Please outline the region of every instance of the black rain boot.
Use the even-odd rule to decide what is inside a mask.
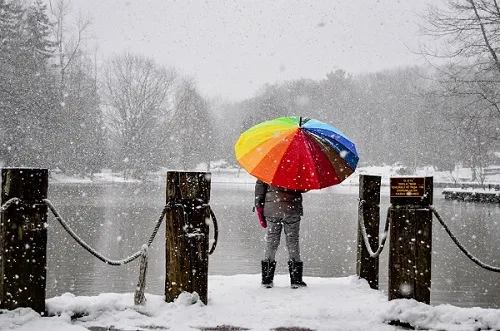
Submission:
[[[289,270],[291,282],[291,288],[295,289],[301,287],[305,287],[308,285],[302,280],[303,268],[303,263],[302,261],[298,262],[294,260],[290,261],[288,261]]]
[[[262,262],[261,260],[262,272],[262,286],[266,288],[272,288],[274,284],[273,283],[274,275],[276,267],[276,261],[264,260]]]

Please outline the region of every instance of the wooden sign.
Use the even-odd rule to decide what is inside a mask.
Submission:
[[[395,177],[391,178],[390,185],[390,193],[391,197],[415,197],[420,198],[424,196],[425,192],[425,181],[424,177]]]
[[[391,204],[402,205],[428,205],[432,204],[433,178],[431,177],[390,177],[390,196]]]

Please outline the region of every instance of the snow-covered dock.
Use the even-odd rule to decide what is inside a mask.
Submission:
[[[477,189],[473,189],[447,188],[442,189],[442,194],[444,195],[445,199],[466,201],[481,202],[496,203],[500,203],[500,191],[495,190]]]

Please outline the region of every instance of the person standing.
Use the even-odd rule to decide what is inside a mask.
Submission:
[[[255,207],[261,226],[267,229],[265,238],[266,242],[264,258],[261,262],[262,274],[262,286],[268,288],[272,288],[276,264],[275,256],[280,243],[281,231],[284,230],[289,258],[288,264],[292,288],[304,287],[308,285],[302,280],[303,266],[300,256],[299,237],[301,216],[303,215],[302,196],[303,191],[295,191],[267,184],[260,180],[257,180],[255,186]]]

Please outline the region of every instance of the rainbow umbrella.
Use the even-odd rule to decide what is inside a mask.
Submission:
[[[235,146],[235,152],[236,158],[240,165],[252,175],[269,184],[295,190],[302,190],[319,189],[340,183],[353,173],[358,163],[358,155],[354,144],[339,130],[330,125],[316,120],[303,117],[295,116],[291,117],[283,117],[257,124],[241,134]]]

